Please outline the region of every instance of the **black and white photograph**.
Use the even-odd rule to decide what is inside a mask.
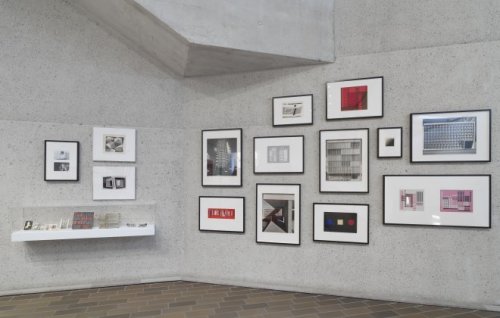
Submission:
[[[202,130],[202,186],[242,186],[242,169],[241,165],[242,161],[241,155],[242,133],[242,129],[222,129],[218,130]]]
[[[386,127],[377,129],[378,147],[377,158],[402,158],[402,137],[403,127]]]
[[[45,151],[44,174],[44,181],[79,181],[79,141],[67,141],[45,140]]]
[[[368,129],[347,129],[343,130],[326,130],[320,131],[320,192],[357,192],[364,193],[368,192],[368,163],[369,133]]]
[[[369,219],[368,215],[369,207],[367,204],[323,203],[313,203],[313,241],[368,244],[369,240]]]
[[[257,242],[262,243],[267,243],[290,244],[296,245],[300,244],[300,185],[296,184],[257,184],[256,192],[257,206]]]
[[[275,97],[273,99],[273,127],[282,126],[305,125],[311,125],[313,122],[313,97],[312,93],[307,95],[299,95]]]
[[[135,200],[135,167],[131,166],[125,166],[121,167],[113,166],[93,166],[93,200]]]
[[[121,136],[105,135],[104,138],[104,151],[107,152],[124,152],[124,146],[125,136]]]
[[[136,150],[136,130],[131,128],[119,128],[93,127],[93,161],[100,161],[125,162],[135,162]]]
[[[440,163],[452,161],[459,162],[491,162],[491,122],[490,118],[491,114],[491,110],[486,110],[447,112],[416,113],[410,114],[411,134],[411,162],[418,162],[425,163],[433,162]]]
[[[265,173],[304,173],[304,136],[270,136],[268,137],[254,137],[254,174]]]

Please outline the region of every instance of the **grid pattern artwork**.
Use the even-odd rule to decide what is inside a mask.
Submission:
[[[326,140],[326,181],[361,181],[362,177],[362,139],[342,139],[338,140]]]
[[[347,87],[341,88],[341,111],[365,110],[367,109],[367,98],[368,86],[364,85],[365,86],[359,86]]]
[[[400,211],[424,211],[424,190],[413,190],[405,189],[400,191]]]
[[[473,204],[472,200],[473,190],[441,190],[440,193],[441,209],[440,207],[441,212],[473,212]]]
[[[476,153],[476,117],[471,116],[469,117],[437,118],[423,120],[424,138],[423,154],[435,154],[458,153]]]
[[[290,160],[289,155],[290,151],[290,147],[286,145],[284,146],[268,146],[267,149],[267,153],[268,163],[288,163]]]

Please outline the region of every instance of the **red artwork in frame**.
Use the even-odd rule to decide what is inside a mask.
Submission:
[[[367,84],[362,86],[357,86],[345,87],[341,88],[341,111],[345,111],[366,110],[368,106],[367,104],[368,88]]]

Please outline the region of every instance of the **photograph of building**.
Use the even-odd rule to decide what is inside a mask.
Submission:
[[[219,139],[207,139],[207,176],[233,176],[237,175],[237,155],[236,151],[237,139],[235,138],[223,138]]]
[[[340,140],[326,140],[326,181],[358,181],[362,180],[362,139],[344,139]]]
[[[469,117],[444,118],[428,119],[423,120],[424,139],[423,154],[449,154],[472,153],[476,153],[476,117]]]
[[[262,232],[287,233],[294,233],[294,215],[295,209],[294,205],[295,203],[293,194],[262,194]]]

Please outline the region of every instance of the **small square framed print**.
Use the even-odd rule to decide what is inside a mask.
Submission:
[[[491,175],[384,175],[383,188],[384,224],[438,226],[491,228]]]
[[[341,242],[346,243],[368,244],[369,240],[369,220],[368,216],[369,206],[366,204],[339,204],[313,203],[313,241]]]
[[[254,137],[254,174],[267,173],[304,173],[304,136],[273,136],[271,137]]]
[[[199,230],[202,231],[223,232],[244,233],[245,229],[245,197],[230,197],[208,196],[199,196]]]
[[[288,96],[274,97],[272,101],[273,107],[273,127],[282,126],[305,125],[313,125],[313,97],[312,93],[307,95],[300,95]]]
[[[114,166],[93,166],[93,200],[135,200],[135,167],[129,166],[118,167]]]
[[[256,241],[259,243],[270,243],[296,245],[300,245],[300,217],[301,213],[300,184],[256,184],[256,206],[257,210],[256,217]]]
[[[202,130],[202,186],[207,186],[238,187],[242,186],[242,129],[238,128],[234,129]]]
[[[45,149],[44,172],[44,181],[79,181],[79,141],[67,141],[45,140]]]
[[[136,129],[120,128],[105,128],[95,127],[93,130],[93,160],[98,161],[133,162],[135,162],[136,150]]]
[[[410,115],[411,135],[411,162],[415,162],[428,163],[432,162],[441,163],[453,161],[456,162],[491,162],[491,110],[486,110],[446,112],[414,113]]]
[[[378,128],[377,132],[378,144],[378,149],[377,158],[402,158],[402,127],[388,127],[386,128]]]
[[[327,101],[326,116],[327,120],[366,118],[383,117],[383,77],[374,77],[370,78],[347,80],[337,82],[327,83]]]
[[[367,193],[369,190],[369,167],[368,162],[369,158],[368,154],[369,148],[369,131],[366,127],[362,129],[326,130],[320,131],[320,192],[347,192]]]

